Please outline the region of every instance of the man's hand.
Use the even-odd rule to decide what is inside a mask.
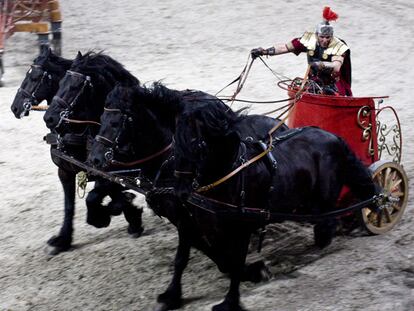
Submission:
[[[324,68],[324,66],[323,62],[319,61],[314,61],[316,62],[311,62],[310,65],[313,70],[318,71],[319,71]]]
[[[251,55],[253,59],[254,59],[260,56],[264,55],[265,49],[264,49],[261,47],[257,48],[251,50]]]

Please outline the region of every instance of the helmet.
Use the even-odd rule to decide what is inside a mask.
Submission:
[[[332,25],[329,24],[330,21],[334,21],[338,18],[338,14],[337,14],[330,9],[330,7],[325,7],[323,11],[323,17],[324,21],[323,21],[316,26],[316,31],[315,31],[317,35],[329,36],[333,36],[334,31]]]

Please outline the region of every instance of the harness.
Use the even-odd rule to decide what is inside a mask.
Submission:
[[[86,86],[87,87],[93,88],[93,85],[91,81],[91,77],[80,73],[69,70],[68,69],[65,76],[75,76],[81,78],[83,82],[82,86],[78,92],[73,98],[70,102],[68,102],[62,98],[56,95],[54,96],[53,100],[57,101],[58,103],[63,105],[66,108],[60,112],[60,119],[56,127],[57,129],[61,125],[63,121],[70,123],[87,124],[91,124],[100,126],[100,123],[95,121],[89,120],[82,120],[70,119],[68,118],[73,108],[76,104],[78,99],[82,94],[85,90]]]
[[[112,108],[108,108],[104,107],[104,111],[122,114],[121,118],[122,120],[122,124],[119,128],[115,137],[113,140],[104,136],[100,135],[96,135],[95,138],[96,141],[101,144],[108,148],[104,155],[105,158],[108,163],[118,166],[129,167],[144,163],[153,159],[163,154],[172,148],[173,142],[169,143],[169,144],[158,151],[143,158],[128,162],[123,162],[114,160],[114,152],[116,151],[120,152],[118,145],[120,137],[122,132],[126,127],[127,122],[133,121],[133,118],[123,113],[120,109]]]
[[[49,81],[53,80],[51,74],[47,72],[49,71],[44,70],[42,66],[38,65],[31,65],[28,74],[32,74],[31,73],[33,69],[38,69],[43,72],[42,73],[41,79],[35,84],[32,91],[30,91],[20,87],[18,90],[18,93],[22,93],[25,98],[27,98],[27,100],[23,101],[23,109],[22,115],[24,115],[31,110],[33,106],[35,106],[39,105],[39,101],[36,96],[36,93],[42,84],[46,77]]]

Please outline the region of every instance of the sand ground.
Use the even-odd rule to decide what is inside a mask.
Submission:
[[[10,105],[29,65],[37,53],[34,34],[13,35],[7,42],[5,58],[5,87],[0,89],[0,195],[0,310],[26,311],[63,310],[151,310],[157,295],[164,290],[170,279],[176,244],[176,231],[171,225],[144,209],[145,234],[138,239],[131,239],[126,232],[126,222],[120,217],[114,218],[108,228],[98,230],[86,224],[84,200],[78,198],[73,250],[51,258],[45,252],[45,241],[59,230],[63,215],[63,197],[56,168],[50,160],[49,147],[41,140],[46,131],[40,112],[20,120],[15,119],[10,110]],[[307,30],[312,30],[319,21],[325,1],[235,1],[165,0],[155,1],[61,0],[64,19],[64,57],[73,58],[77,51],[102,50],[122,63],[144,83],[162,79],[168,87],[180,89],[191,88],[214,93],[237,76],[243,68],[251,48],[261,46],[267,47],[277,42],[285,42]],[[265,259],[275,276],[269,282],[257,284],[243,284],[241,288],[243,305],[250,311],[414,311],[414,234],[412,228],[414,217],[412,196],[403,219],[394,230],[383,236],[356,235],[337,238],[331,246],[322,251],[313,249],[311,228],[289,223],[271,227],[263,253],[250,256]],[[414,117],[413,99],[414,57],[414,4],[409,0],[387,1],[348,0],[327,3],[341,15],[335,26],[337,35],[346,40],[352,51],[353,71],[353,91],[356,96],[390,95],[386,103],[395,107],[401,119],[403,138],[403,164],[413,190],[414,158],[414,135],[410,125]],[[204,255],[194,251],[183,280],[186,303],[182,310],[203,311],[220,301],[229,282]],[[286,93],[275,86],[277,80],[262,64],[256,62],[240,98],[270,100],[286,98]],[[292,54],[267,59],[268,64],[277,72],[291,78],[304,75],[305,56],[296,57]],[[275,106],[253,105],[250,111],[258,113],[272,110]],[[135,202],[145,207],[144,199],[140,196]]]

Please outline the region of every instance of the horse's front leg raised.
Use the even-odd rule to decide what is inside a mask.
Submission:
[[[110,195],[112,200],[108,206],[110,211],[112,215],[115,215],[117,211],[123,212],[125,218],[129,225],[128,228],[128,232],[132,237],[136,238],[140,237],[144,229],[142,225],[142,215],[143,211],[142,208],[138,208],[133,204],[134,194],[127,192],[123,192],[123,188],[112,183],[108,185],[113,189]]]
[[[107,183],[98,179],[95,183],[94,187],[88,194],[86,198],[87,214],[87,223],[97,228],[101,228],[109,226],[111,221],[111,217],[109,211],[107,207],[102,205],[102,201],[108,193]]]
[[[183,230],[179,230],[179,243],[177,249],[174,265],[174,272],[173,277],[166,291],[158,296],[157,300],[159,304],[156,309],[156,311],[161,311],[178,309],[182,304],[182,296],[181,281],[183,272],[187,265],[189,260],[190,250],[191,247],[189,239],[185,232]]]
[[[52,255],[55,255],[61,252],[66,251],[71,247],[73,230],[73,220],[75,209],[75,174],[76,173],[59,168],[58,171],[58,175],[64,190],[64,220],[62,226],[58,235],[50,238],[47,243],[54,248],[48,252]]]

